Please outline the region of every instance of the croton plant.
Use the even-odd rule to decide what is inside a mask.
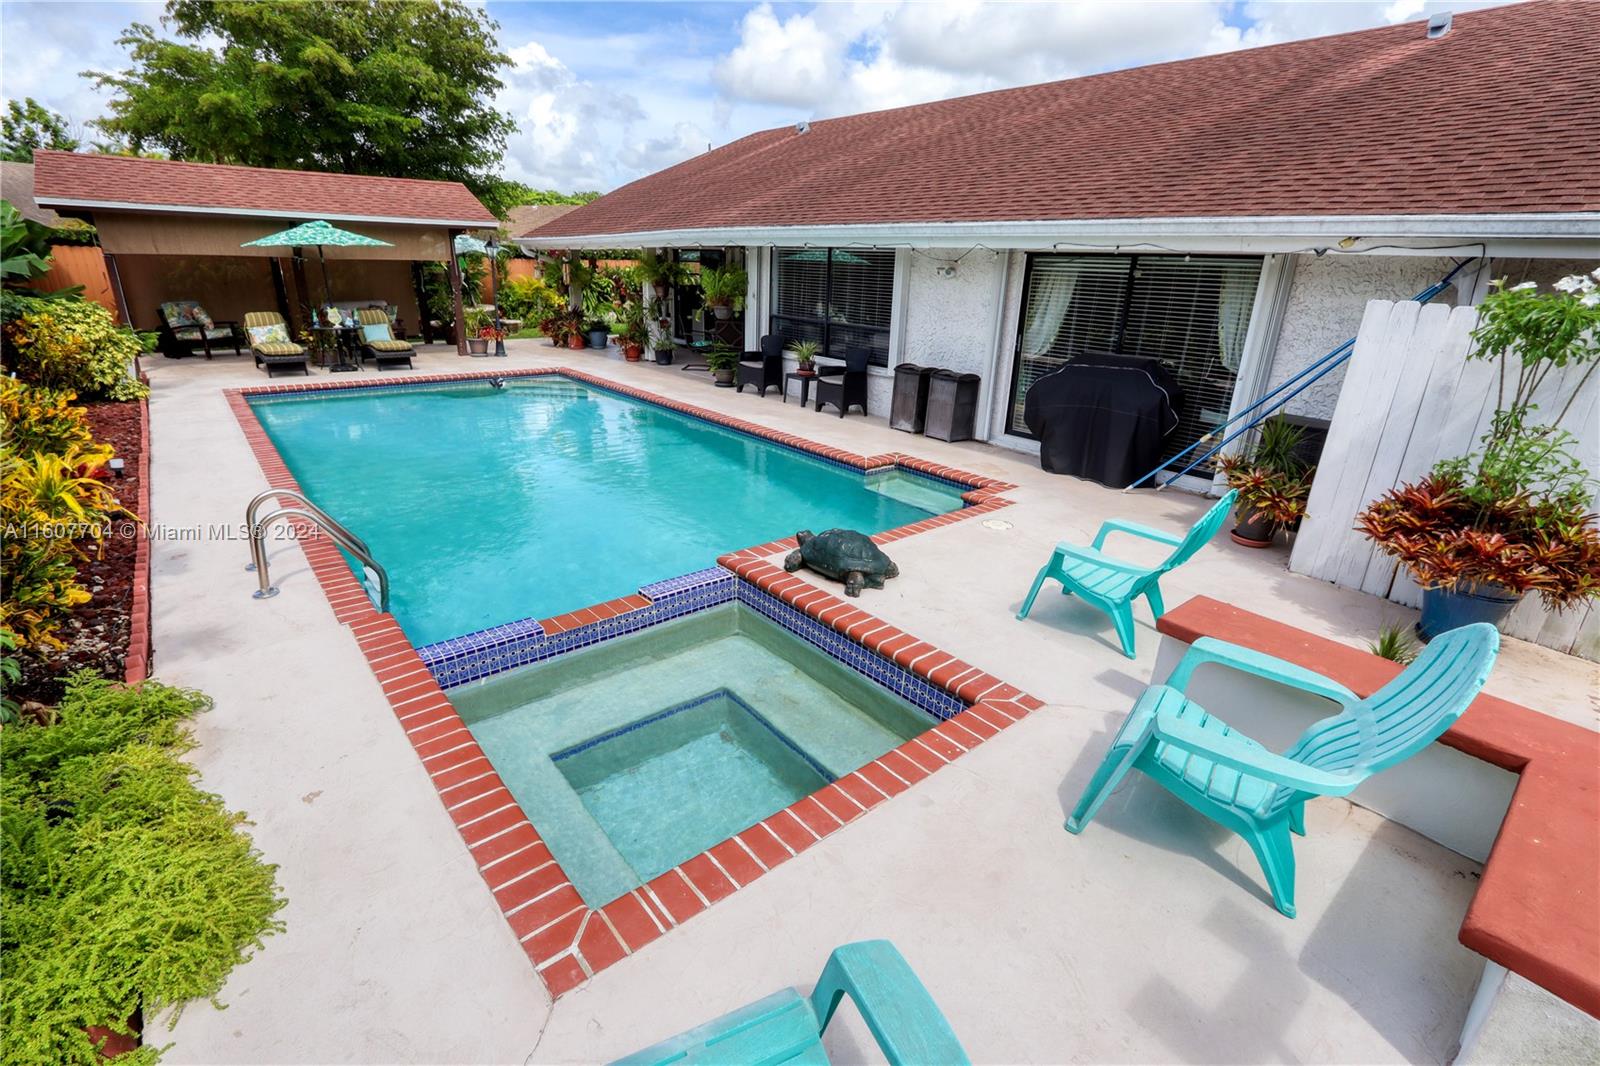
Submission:
[[[1537,593],[1548,608],[1568,608],[1600,594],[1600,527],[1592,510],[1596,485],[1594,468],[1574,454],[1579,441],[1560,426],[1600,363],[1600,271],[1564,278],[1547,292],[1530,282],[1508,288],[1501,282],[1484,302],[1471,358],[1500,360],[1498,408],[1475,454],[1439,462],[1427,477],[1385,493],[1358,516],[1357,525],[1383,552],[1399,560],[1421,587],[1464,590],[1492,584],[1520,593]],[[1553,371],[1577,367],[1550,423],[1537,421],[1535,394]]]

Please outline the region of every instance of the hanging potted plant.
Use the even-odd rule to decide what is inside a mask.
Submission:
[[[1542,294],[1532,282],[1505,289],[1501,281],[1484,301],[1471,358],[1500,360],[1498,407],[1476,454],[1439,461],[1427,477],[1387,492],[1358,516],[1358,527],[1386,554],[1398,560],[1423,590],[1423,608],[1417,631],[1424,640],[1473,621],[1499,622],[1529,592],[1537,593],[1547,608],[1562,611],[1600,594],[1600,532],[1593,509],[1596,483],[1591,470],[1573,453],[1578,441],[1559,425],[1600,363],[1600,289],[1590,277],[1572,276]],[[1534,395],[1553,370],[1585,366],[1550,424],[1533,424]]]
[[[1248,547],[1265,548],[1271,546],[1279,529],[1296,527],[1304,515],[1314,471],[1300,456],[1305,431],[1280,416],[1263,422],[1257,441],[1239,455],[1226,457],[1220,463],[1227,485],[1239,492],[1235,516],[1239,522],[1230,535],[1235,542]]]
[[[814,373],[815,360],[820,351],[820,342],[808,339],[792,342],[787,351],[796,358],[798,372],[804,374]]]
[[[705,269],[699,273],[698,279],[704,300],[712,309],[714,316],[719,320],[729,320],[734,311],[743,309],[748,283],[745,270],[735,267]]]
[[[741,352],[725,342],[717,341],[705,352],[705,361],[713,376],[714,382],[718,387],[732,387],[736,368]]]

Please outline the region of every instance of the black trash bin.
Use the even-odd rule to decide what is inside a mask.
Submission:
[[[894,383],[890,419],[890,428],[915,433],[923,432],[928,403],[929,380],[934,368],[909,363],[901,363],[894,369]]]
[[[924,432],[927,436],[946,441],[962,441],[973,439],[980,383],[980,375],[940,369],[931,375]]]

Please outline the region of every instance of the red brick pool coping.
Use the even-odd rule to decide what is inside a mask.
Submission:
[[[596,910],[587,907],[391,614],[378,612],[332,540],[297,522],[297,539],[339,622],[348,625],[504,916],[553,998],[563,994],[918,782],[1042,705],[1040,700],[766,561],[765,556],[794,547],[793,538],[727,553],[717,561],[740,577],[972,705],[879,758]],[[413,376],[388,381],[319,382],[224,391],[271,488],[299,488],[246,400],[258,394],[557,373],[864,469],[898,466],[967,484],[966,508],[879,534],[875,539],[886,543],[1007,505],[999,493],[1015,486],[898,453],[864,457],[569,369],[539,369],[534,371]],[[645,597],[632,595],[540,622],[547,632],[557,632],[647,605]]]
[[[1458,935],[1463,945],[1544,988],[1591,1015],[1600,1017],[1600,778],[1600,734],[1488,694],[1481,694],[1438,742],[1518,775],[1518,783]],[[1204,596],[1193,598],[1157,621],[1160,632],[1187,643],[1206,635],[1259,650],[1324,674],[1365,697],[1400,671],[1395,663]]]

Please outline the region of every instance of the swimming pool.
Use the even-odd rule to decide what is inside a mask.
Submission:
[[[645,584],[704,568],[723,553],[811,529],[844,526],[872,534],[961,508],[963,487],[893,468],[868,474],[782,445],[556,375],[506,378],[503,389],[477,382],[250,395],[248,403],[303,491],[367,542],[391,576],[391,609],[414,645],[424,645],[520,619],[551,617],[634,593]]]

